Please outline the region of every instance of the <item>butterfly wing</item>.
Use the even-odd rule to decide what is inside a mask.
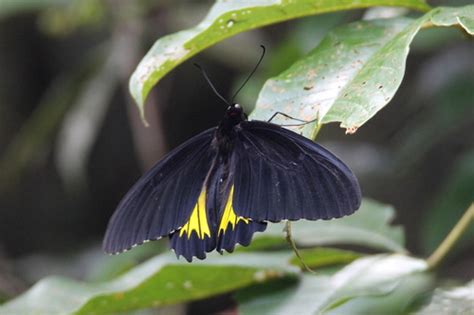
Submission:
[[[109,253],[118,253],[129,249],[134,246],[150,240],[158,239],[169,234],[183,226],[192,216],[193,211],[198,205],[198,197],[202,195],[203,187],[207,175],[210,170],[212,161],[215,154],[210,145],[216,128],[212,128],[192,138],[175,149],[159,162],[137,182],[120,202],[108,225],[103,245],[105,251]],[[201,221],[193,222],[201,230]]]
[[[357,179],[348,167],[333,154],[321,146],[302,136],[276,125],[264,122],[254,121],[241,122],[241,127],[235,145],[234,151],[236,162],[234,173],[234,184],[235,190],[233,205],[237,215],[257,221],[267,221],[276,222],[287,219],[291,220],[306,219],[310,220],[338,218],[352,213],[359,208],[361,200],[361,193]]]
[[[232,208],[233,190],[231,187],[232,177],[228,172],[233,166],[234,162],[226,159],[224,155],[219,155],[212,167],[206,182],[206,194],[201,194],[197,205],[195,218],[206,220],[209,224],[209,230],[203,230],[196,227],[193,232],[189,229],[191,225],[187,224],[170,235],[170,245],[174,249],[177,256],[182,256],[188,261],[192,261],[193,257],[200,259],[205,259],[206,253],[215,249],[221,253],[225,250],[229,252],[233,251],[236,244],[240,244],[246,246],[250,244],[254,232],[266,230],[266,222],[259,222],[236,216]],[[193,222],[192,218],[189,222]]]

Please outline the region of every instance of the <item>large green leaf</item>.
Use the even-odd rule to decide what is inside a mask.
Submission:
[[[264,295],[258,295],[258,292],[246,292],[237,296],[241,303],[239,309],[243,315],[257,314],[261,315],[268,314],[274,315],[283,314],[320,314],[345,303],[356,297],[367,296],[381,296],[392,292],[408,276],[425,271],[427,266],[425,261],[402,255],[379,255],[358,259],[331,276],[323,276],[305,275],[298,285]]]
[[[401,6],[419,10],[428,10],[429,8],[423,0],[360,0],[356,1],[350,0],[335,1],[331,0],[272,0],[236,1],[218,0],[204,20],[195,27],[162,38],[157,41],[139,64],[130,81],[130,91],[137,102],[142,115],[144,117],[144,102],[150,90],[162,77],[179,64],[208,47],[216,43],[241,32],[267,25],[300,17],[305,16],[337,11],[383,5]]]
[[[404,238],[402,226],[390,226],[395,214],[393,207],[366,199],[364,199],[361,207],[357,212],[350,216],[338,219],[327,221],[311,221],[301,220],[296,222],[292,222],[292,236],[298,245],[307,247],[314,246],[337,244],[346,244],[355,245],[384,250],[399,252],[404,252]],[[253,246],[260,247],[264,247],[259,245],[261,237],[264,244],[268,243],[270,236],[278,237],[283,241],[283,235],[284,223],[270,225],[265,233],[256,234]],[[275,246],[274,242],[269,244]]]
[[[33,314],[94,314],[115,313],[123,311],[167,305],[199,299],[227,292],[253,284],[287,276],[294,277],[295,268],[290,267],[287,262],[291,258],[291,253],[266,254],[264,261],[260,255],[250,254],[238,254],[221,257],[213,254],[205,262],[195,262],[191,264],[179,261],[170,253],[158,256],[135,268],[113,281],[100,283],[83,283],[65,278],[55,277],[47,278],[39,282],[28,291],[16,299],[0,306],[0,314],[10,315]]]
[[[434,275],[427,273],[414,273],[401,278],[399,283],[394,290],[387,294],[379,295],[371,295],[355,297],[343,304],[328,311],[326,315],[344,315],[348,314],[355,315],[380,314],[393,315],[409,314],[414,304],[416,305],[418,301],[424,297],[432,288],[434,280]]]
[[[302,262],[308,267],[313,269],[318,268],[322,268],[330,266],[340,265],[347,264],[361,257],[362,255],[358,253],[352,251],[330,248],[312,248],[310,249],[303,249],[299,250],[300,258],[294,256],[290,261],[291,264],[298,266],[304,270],[305,268]]]
[[[342,127],[350,133],[354,132],[387,104],[392,99],[404,76],[406,60],[412,40],[423,25],[451,26],[460,23],[468,32],[472,32],[471,28],[474,17],[474,5],[460,8],[437,8],[418,19],[398,18],[355,22],[338,28],[328,34],[322,42],[307,56],[279,75],[266,82],[258,98],[255,110],[250,117],[254,119],[265,120],[278,111],[306,121],[318,120],[314,123],[294,127],[295,131],[303,133],[307,137],[313,138],[318,123],[340,122]],[[288,118],[278,116],[275,122],[283,124],[288,123]]]

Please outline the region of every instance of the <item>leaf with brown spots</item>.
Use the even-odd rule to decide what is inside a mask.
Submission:
[[[299,119],[310,121],[318,118],[316,122],[292,127],[295,132],[301,133],[307,137],[314,138],[320,124],[339,122],[342,128],[346,128],[346,134],[351,134],[371,118],[391,100],[399,87],[404,76],[406,60],[412,40],[423,25],[448,26],[459,25],[469,34],[474,34],[474,5],[455,8],[436,8],[418,19],[411,19],[402,17],[378,20],[360,21],[339,27],[328,34],[319,45],[304,58],[276,77],[267,80],[260,94],[254,112],[249,116],[253,119],[266,120],[278,111]],[[283,124],[292,124],[283,116],[277,116],[273,122]]]
[[[265,262],[261,261],[261,255],[249,253],[236,254],[223,257],[210,257],[206,262],[195,262],[191,264],[178,260],[170,253],[157,256],[138,266],[114,280],[100,283],[85,283],[61,277],[51,277],[41,280],[29,290],[15,299],[0,306],[0,314],[115,314],[121,312],[182,303],[230,292],[234,290],[280,278],[293,278],[297,276],[294,269],[288,263],[292,253],[276,254],[270,254],[265,257]]]
[[[408,52],[408,45],[419,26],[415,27],[415,20],[404,18],[385,20],[361,21],[340,27],[329,33],[321,43],[306,57],[278,76],[267,81],[259,96],[255,110],[250,117],[254,119],[265,120],[276,111],[281,111],[291,116],[308,121],[319,117],[319,123],[341,122],[341,126],[347,129],[347,133],[353,133],[388,102],[393,96],[401,82],[403,76],[405,59]],[[311,137],[317,126],[317,122],[293,127],[295,131]],[[280,116],[274,121],[283,124],[290,124],[287,118]],[[259,104],[273,104],[270,108],[264,108]],[[286,105],[290,102],[294,105],[290,108]]]
[[[137,103],[141,114],[144,120],[144,105],[146,98],[150,91],[157,82],[175,67],[201,51],[225,39],[245,31],[276,23],[306,16],[351,9],[365,8],[384,5],[398,6],[423,11],[429,10],[429,6],[422,0],[392,0],[389,5],[386,0],[340,0],[336,1],[332,0],[273,0],[239,1],[218,0],[210,10],[205,19],[195,27],[160,38],[153,46],[142,60],[135,71],[130,80],[130,91]]]

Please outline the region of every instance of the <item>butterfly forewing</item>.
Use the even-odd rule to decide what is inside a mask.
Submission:
[[[360,188],[356,179],[351,170],[334,155],[319,145],[297,134],[273,124],[255,121],[241,122],[241,127],[235,145],[236,160],[234,182],[235,187],[234,206],[236,213],[241,216],[250,218],[256,221],[273,221],[307,219],[311,220],[335,218],[350,214],[359,208],[361,200]]]
[[[215,154],[211,147],[211,143],[215,127],[194,137],[177,148],[170,153],[150,170],[136,183],[119,204],[109,223],[104,240],[104,250],[109,253],[118,253],[149,240],[153,240],[165,236],[185,225],[189,219],[201,193],[206,177],[211,167],[212,160]]]

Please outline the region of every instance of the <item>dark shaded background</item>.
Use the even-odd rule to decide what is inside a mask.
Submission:
[[[267,45],[268,54],[261,68],[238,98],[249,112],[264,81],[283,70],[314,47],[330,28],[362,18],[364,11],[356,11],[305,18],[242,34],[211,48],[175,69],[155,88],[149,100],[147,112],[151,127],[143,128],[127,88],[129,75],[150,46],[158,37],[195,25],[205,15],[211,3],[207,1],[152,1],[88,0],[0,16],[0,296],[15,296],[41,276],[54,273],[83,276],[81,264],[68,261],[80,252],[101,255],[98,248],[108,220],[119,200],[144,171],[169,150],[200,131],[217,124],[226,107],[212,93],[191,63],[196,62],[204,65],[223,95],[231,95],[256,61],[260,53],[259,44]],[[353,135],[348,136],[336,125],[324,126],[318,138],[351,166],[360,179],[364,195],[395,206],[398,215],[395,223],[405,225],[408,248],[416,255],[426,256],[435,248],[474,198],[474,42],[459,30],[453,28],[424,30],[417,37],[412,47],[403,84],[390,104]],[[474,275],[474,258],[471,233],[457,248],[443,268],[444,275],[470,280]],[[85,139],[90,141],[77,169],[66,157],[81,157],[73,150]],[[471,1],[430,1],[430,4],[460,5]],[[79,129],[70,129],[75,120]],[[88,104],[100,104],[86,110]]]

